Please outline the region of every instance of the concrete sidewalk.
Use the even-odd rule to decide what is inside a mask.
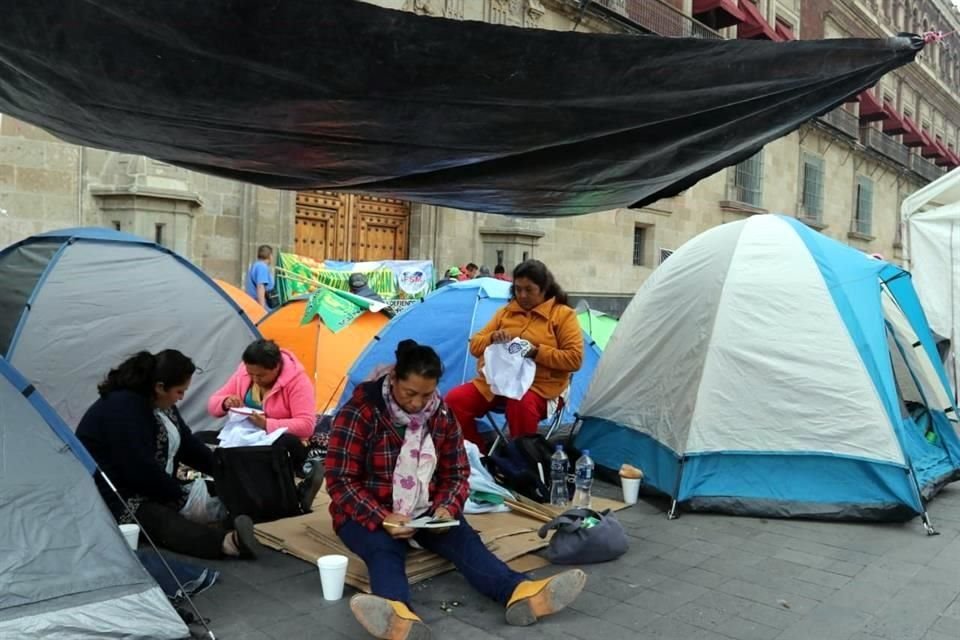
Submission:
[[[610,640],[620,639],[657,640],[955,640],[960,634],[960,485],[947,489],[932,502],[930,512],[940,536],[927,537],[918,519],[907,524],[867,525],[767,520],[688,514],[669,522],[659,508],[643,503],[617,514],[631,535],[631,550],[617,562],[583,567],[590,576],[586,590],[571,609],[527,629],[510,627],[504,623],[502,608],[472,591],[458,573],[450,573],[415,587],[415,607],[439,639],[474,640],[495,638]],[[304,562],[271,551],[258,562],[213,562],[222,572],[221,582],[196,600],[218,638],[225,640],[253,640],[303,638],[330,640],[368,638],[349,612],[348,597],[333,604],[323,601],[317,570]],[[446,613],[440,606],[455,601],[461,604]],[[601,495],[616,495],[613,487],[601,486]],[[550,567],[537,572],[538,578],[558,570]]]

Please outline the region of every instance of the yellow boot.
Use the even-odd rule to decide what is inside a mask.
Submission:
[[[506,611],[506,620],[508,624],[516,626],[526,626],[535,623],[538,619],[558,612],[573,602],[581,592],[586,583],[586,575],[581,569],[572,569],[543,580],[521,582],[514,591],[508,603]]]
[[[383,640],[428,640],[431,636],[430,630],[417,615],[412,612],[404,603],[366,594],[357,594],[351,599],[350,606],[353,613],[360,624],[374,637]]]

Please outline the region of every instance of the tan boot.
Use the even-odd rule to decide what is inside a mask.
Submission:
[[[543,580],[521,582],[514,591],[506,608],[506,620],[508,624],[516,626],[526,626],[535,623],[538,619],[558,612],[573,602],[582,591],[586,583],[586,575],[581,569],[572,569]]]
[[[350,607],[358,622],[374,637],[383,640],[427,640],[432,637],[430,630],[417,615],[412,612],[404,603],[366,594],[357,594],[350,600]]]

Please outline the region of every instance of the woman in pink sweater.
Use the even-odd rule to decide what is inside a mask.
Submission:
[[[241,364],[225,385],[212,396],[208,403],[208,412],[215,417],[224,417],[231,408],[247,407],[263,412],[249,416],[250,422],[270,433],[285,427],[287,432],[277,440],[275,444],[288,450],[294,470],[306,478],[302,485],[301,505],[308,511],[322,478],[322,473],[313,468],[303,469],[307,456],[307,450],[302,441],[313,436],[316,420],[316,402],[313,384],[301,364],[291,352],[281,349],[274,341],[261,339],[250,344],[244,351]]]

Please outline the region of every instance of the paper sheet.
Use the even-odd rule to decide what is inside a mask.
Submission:
[[[269,434],[251,422],[248,416],[253,414],[232,409],[228,413],[226,424],[221,431],[219,437],[219,447],[228,448],[246,446],[267,446],[271,445],[288,430],[284,427],[276,430]]]

